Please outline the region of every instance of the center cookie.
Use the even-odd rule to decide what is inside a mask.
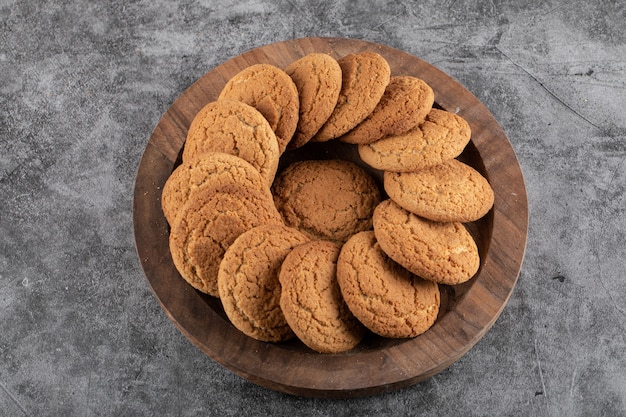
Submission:
[[[354,163],[341,160],[309,160],[294,163],[278,174],[272,188],[275,204],[287,225],[298,229],[312,238],[323,239],[343,242],[355,233],[371,229],[373,212],[380,199],[380,192],[373,178]]]

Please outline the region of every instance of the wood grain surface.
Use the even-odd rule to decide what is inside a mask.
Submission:
[[[259,47],[227,61],[210,71],[184,91],[163,116],[151,135],[138,168],[134,191],[133,218],[137,252],[148,282],[156,298],[167,315],[190,341],[214,360],[249,381],[281,392],[310,397],[352,397],[378,394],[417,383],[444,370],[471,349],[495,322],[506,304],[516,283],[524,256],[528,224],[527,196],[522,173],[513,150],[503,130],[485,106],[472,94],[452,78],[417,57],[383,45],[353,39],[333,38],[302,38]],[[283,68],[298,58],[313,52],[327,53],[336,58],[365,50],[377,52],[387,59],[394,75],[413,75],[426,81],[434,90],[436,105],[465,117],[472,129],[472,140],[460,158],[476,168],[488,178],[495,192],[495,204],[489,215],[468,226],[478,244],[481,256],[481,268],[475,277],[465,284],[453,287],[442,286],[442,308],[434,326],[424,334],[412,339],[386,339],[371,334],[354,350],[342,354],[328,355],[315,353],[298,341],[276,344],[260,342],[243,335],[229,323],[218,299],[199,293],[182,279],[173,265],[168,248],[169,229],[160,207],[161,191],[166,180],[177,164],[190,122],[203,105],[215,100],[228,79],[252,63],[268,63]],[[339,157],[360,163],[354,146],[332,141],[325,144],[307,146],[284,155],[281,166],[296,159]],[[377,179],[381,173],[370,170]]]

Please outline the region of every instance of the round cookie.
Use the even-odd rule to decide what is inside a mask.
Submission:
[[[356,232],[372,229],[372,213],[380,200],[380,190],[371,176],[356,164],[341,160],[308,160],[293,163],[278,174],[272,188],[275,204],[287,225],[298,229],[312,238],[343,242]]]
[[[358,146],[359,155],[364,162],[377,169],[389,171],[402,172],[414,171],[438,164],[442,162],[459,156],[470,140],[471,132],[469,124],[462,117],[450,112],[433,108],[426,117],[425,121],[404,134],[388,136],[377,141],[371,143]]]
[[[218,297],[217,276],[220,263],[226,250],[238,236],[250,229],[264,224],[281,223],[280,215],[276,210],[271,199],[264,193],[256,189],[230,185],[214,187],[206,187],[193,194],[193,198],[188,201],[179,212],[172,225],[169,240],[169,246],[174,264],[181,275],[190,285],[207,294]]]
[[[338,61],[342,71],[342,86],[337,103],[330,117],[313,138],[314,141],[322,142],[336,138],[348,132],[366,118],[374,109],[383,95],[390,80],[391,71],[388,62],[380,55],[373,52],[364,52],[356,54],[349,54]]]
[[[384,94],[372,112],[358,126],[339,138],[341,141],[353,144],[365,144],[373,142],[389,135],[399,135],[414,127],[423,121],[432,108],[434,101],[434,93],[431,87],[421,79],[410,76],[392,76]]]
[[[298,91],[292,79],[282,70],[270,64],[254,64],[241,71],[227,81],[217,100],[229,99],[241,101],[255,108],[266,118],[277,137],[280,153],[284,152],[296,129],[298,121],[299,105]]]
[[[286,67],[285,71],[293,80],[299,93],[299,119],[296,131],[288,147],[292,149],[302,146],[307,143],[326,121],[336,106],[342,83],[342,73],[341,68],[335,59],[324,53],[312,53],[297,60]]]
[[[440,304],[440,295],[437,283],[419,278],[389,258],[378,244],[373,231],[364,231],[353,236],[344,244],[337,262],[337,279],[344,299],[354,316],[371,331],[383,337],[398,338],[414,337],[427,331],[436,320]]]
[[[213,187],[231,184],[234,185],[238,184],[246,188],[252,188],[263,192],[268,199],[272,199],[270,188],[265,178],[250,164],[244,160],[234,155],[219,152],[203,154],[199,157],[178,166],[166,181],[163,188],[161,203],[164,214],[169,224],[173,223],[177,213],[185,204],[193,193],[200,189],[207,187]]]
[[[440,164],[414,172],[395,172],[385,171],[384,176],[384,188],[390,198],[400,206],[413,213],[430,220],[442,222],[469,222],[477,220],[484,216],[494,204],[494,193],[488,181],[475,169],[455,159],[451,159]]]
[[[270,185],[273,181],[279,163],[280,153],[277,138],[267,121],[259,111],[243,102],[231,100],[221,100],[207,104],[201,109],[194,118],[189,128],[182,156],[183,163],[189,161],[204,153],[211,152],[222,152],[237,156],[245,160],[257,169]]]
[[[280,306],[289,325],[300,340],[313,350],[323,353],[338,353],[352,349],[361,341],[365,334],[365,329],[352,314],[343,299],[336,277],[336,264],[340,251],[340,245],[327,241],[312,241],[295,247],[286,257],[281,268],[279,278],[282,288]]]
[[[280,306],[281,288],[278,275],[284,258],[289,254],[292,248],[309,240],[306,236],[294,229],[281,225],[269,224],[254,228],[240,235],[226,251],[218,272],[218,286],[219,296],[226,314],[234,326],[245,334],[255,339],[268,342],[276,342],[288,340],[295,336],[285,319]]]
[[[421,218],[400,207],[389,199],[382,202],[376,209],[373,216],[373,221],[375,236],[382,250],[392,259],[410,271],[422,278],[443,284],[454,285],[468,281],[478,270],[480,262],[477,246],[472,237],[462,224],[458,222],[435,222]]]

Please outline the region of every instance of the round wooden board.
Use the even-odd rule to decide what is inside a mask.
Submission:
[[[509,299],[518,277],[525,250],[528,222],[527,197],[522,173],[511,145],[497,121],[479,100],[452,78],[425,62],[400,50],[360,40],[337,38],[304,38],[272,44],[251,50],[216,67],[188,88],[169,108],[152,133],[138,168],[134,192],[133,219],[137,252],[148,281],[163,310],[187,338],[214,360],[249,381],[281,392],[310,397],[353,397],[378,394],[420,382],[444,370],[474,346],[493,324]],[[182,279],[173,265],[168,246],[169,229],[161,209],[161,191],[166,180],[178,162],[190,121],[204,105],[215,100],[227,80],[250,64],[267,63],[283,68],[298,58],[313,52],[327,53],[338,59],[348,54],[372,50],[386,58],[394,75],[412,75],[424,80],[433,88],[437,107],[462,115],[472,127],[472,140],[460,159],[476,168],[488,178],[495,192],[495,203],[490,213],[478,222],[468,225],[478,244],[481,256],[481,268],[475,277],[465,284],[452,287],[442,286],[442,307],[436,323],[424,334],[412,339],[386,339],[371,334],[356,348],[346,353],[330,355],[315,353],[297,341],[276,344],[259,342],[242,334],[229,323],[218,300],[195,290]],[[283,157],[282,165],[293,159],[336,157],[359,161],[354,147],[333,141],[326,145],[306,147]],[[379,179],[380,172],[371,172]]]

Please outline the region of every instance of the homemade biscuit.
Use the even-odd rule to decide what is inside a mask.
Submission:
[[[257,109],[266,119],[277,136],[280,153],[284,152],[296,129],[298,121],[299,105],[298,91],[292,79],[282,70],[270,64],[254,64],[244,69],[227,81],[217,100],[229,99],[241,101]]]
[[[293,163],[277,175],[272,188],[275,204],[287,225],[298,229],[312,238],[332,240],[342,242],[348,239],[351,235],[360,231],[371,229],[373,210],[380,201],[380,192],[376,183],[369,174],[352,162],[340,160],[308,160]]]
[[[266,179],[250,164],[244,160],[234,155],[223,153],[207,153],[188,162],[184,162],[175,169],[165,183],[162,192],[161,203],[164,214],[169,224],[173,223],[177,213],[185,204],[193,193],[200,189],[207,187],[213,187],[231,184],[234,185],[238,184],[245,188],[252,188],[264,193],[268,199],[272,199],[271,191]]]
[[[361,341],[365,334],[365,329],[352,314],[344,302],[336,277],[336,264],[340,251],[340,245],[327,241],[312,241],[295,247],[286,257],[281,268],[279,278],[282,288],[280,306],[289,325],[300,340],[313,350],[323,353],[338,353],[352,349]]]
[[[242,102],[231,100],[221,100],[207,104],[201,109],[194,118],[190,126],[184,146],[182,157],[183,162],[187,162],[206,152],[221,152],[235,155],[245,160],[258,170],[270,186],[273,181],[279,163],[280,153],[277,138],[267,121],[258,110]]]
[[[459,156],[470,140],[471,132],[470,127],[466,120],[453,113],[433,108],[426,117],[425,121],[402,135],[391,135],[369,144],[359,145],[358,149],[361,159],[369,165],[377,169],[389,171],[402,172],[414,171],[438,164],[442,162]]]
[[[282,220],[271,199],[264,193],[256,189],[230,185],[212,187],[206,187],[193,194],[193,198],[188,201],[179,212],[172,226],[169,239],[169,246],[174,264],[182,276],[190,285],[207,294],[218,297],[217,276],[220,263],[226,250],[238,236],[248,230],[261,225],[273,223],[280,224]]]
[[[342,86],[337,103],[330,117],[313,138],[314,141],[327,141],[339,137],[353,128],[366,118],[374,109],[383,95],[390,80],[391,71],[388,62],[380,55],[373,52],[364,52],[356,54],[350,54],[338,60],[342,73]]]
[[[354,316],[371,331],[383,337],[398,338],[413,337],[423,333],[433,325],[437,317],[440,304],[440,295],[437,283],[419,278],[389,258],[378,244],[373,231],[365,231],[352,236],[343,246],[337,262],[337,279],[344,299]]]
[[[335,59],[325,53],[312,53],[301,58],[287,66],[285,72],[293,79],[299,94],[299,120],[295,133],[287,148],[293,149],[302,146],[307,143],[326,121],[336,106],[342,83],[342,73],[341,68]]]
[[[245,334],[258,340],[270,342],[277,342],[287,340],[295,336],[285,319],[280,306],[281,288],[278,275],[283,261],[292,248],[309,240],[306,236],[295,229],[281,225],[269,224],[254,228],[240,235],[226,251],[220,266],[217,279],[219,294],[224,310],[233,325]]]
[[[414,127],[423,121],[432,108],[434,101],[434,93],[431,87],[421,79],[410,76],[392,76],[381,99],[371,113],[361,123],[344,135],[339,138],[341,141],[354,144],[365,144],[373,142],[389,135],[399,135]]]
[[[484,216],[492,207],[494,200],[494,193],[488,181],[475,169],[455,159],[451,159],[440,164],[414,172],[392,172],[388,171],[384,173],[384,189],[392,200],[405,209],[415,214],[430,220],[444,222],[469,222],[477,220]]]
[[[477,246],[472,237],[462,224],[458,222],[435,222],[421,218],[400,207],[394,202],[388,199],[382,202],[376,209],[373,216],[373,221],[375,236],[382,250],[392,259],[410,271],[424,279],[443,284],[454,285],[468,281],[478,270],[480,262]]]

